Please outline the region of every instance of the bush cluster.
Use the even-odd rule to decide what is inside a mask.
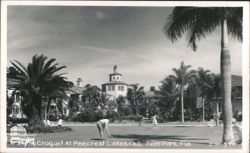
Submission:
[[[26,118],[16,118],[8,117],[7,119],[7,123],[11,123],[9,122],[14,123],[28,123],[29,120]]]
[[[131,116],[133,113],[132,109],[128,107],[119,107],[118,110],[119,115],[122,116]]]
[[[73,130],[69,127],[57,126],[42,126],[44,127],[38,126],[35,126],[31,127],[26,127],[27,133],[58,133],[66,131],[71,131]]]
[[[39,120],[41,119],[37,116],[35,116],[31,118],[28,123],[28,126],[25,127],[28,134],[29,133],[56,133],[66,131],[71,131],[73,130],[69,127],[55,126],[46,126],[42,120]]]
[[[71,121],[77,122],[75,121],[84,122],[95,122],[103,118],[107,118],[111,120],[109,121],[112,122],[116,120],[120,119],[120,117],[119,113],[112,111],[108,111],[105,113],[101,111],[96,111],[89,109],[87,109],[85,110],[80,113],[76,115],[72,116]]]
[[[137,121],[138,122],[143,120],[143,116],[142,115],[139,115],[135,116],[126,116],[119,118],[122,120],[126,120]]]
[[[108,111],[107,114],[107,118],[110,119],[110,122],[114,122],[116,120],[120,120],[120,116],[118,112],[110,111]]]
[[[12,128],[13,126],[14,125],[7,124],[6,131],[7,129],[7,133],[10,133],[11,126]]]
[[[84,111],[80,113],[75,116],[72,117],[72,121],[87,122],[95,122],[99,120],[104,117],[103,113],[99,111],[95,111],[88,109],[84,110]]]

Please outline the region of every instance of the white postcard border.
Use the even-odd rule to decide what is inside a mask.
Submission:
[[[219,2],[203,1],[198,2],[196,1],[2,1],[1,6],[1,83],[1,92],[0,96],[1,100],[1,125],[0,123],[1,131],[1,145],[1,152],[66,152],[70,151],[75,152],[115,152],[119,151],[120,153],[125,152],[164,152],[168,151],[173,152],[214,152],[218,153],[227,152],[249,152],[249,118],[245,118],[249,116],[249,2],[227,2],[223,1]],[[103,148],[99,149],[79,148],[7,148],[6,131],[6,86],[7,48],[7,6],[11,5],[39,5],[46,6],[50,5],[57,6],[124,6],[151,7],[192,6],[198,6],[202,7],[213,6],[220,6],[235,7],[240,6],[244,7],[243,26],[243,46],[242,50],[243,87],[243,116],[245,116],[242,123],[243,127],[243,145],[242,149],[213,149],[209,150],[199,149],[180,149],[182,150],[174,149],[111,149]]]

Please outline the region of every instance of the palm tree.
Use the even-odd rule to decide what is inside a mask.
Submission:
[[[212,89],[212,76],[210,74],[210,70],[204,70],[203,68],[199,67],[197,73],[197,78],[195,83],[198,88],[200,89],[201,93],[200,95],[202,99],[202,119],[204,123],[205,121],[205,97],[207,97],[209,93]]]
[[[103,108],[105,107],[106,103],[106,99],[105,95],[101,92],[101,89],[96,86],[93,86],[88,84],[88,85],[85,86],[86,89],[83,91],[82,96],[82,101],[84,102],[85,106],[92,109],[93,110],[97,109],[98,105],[99,106]]]
[[[189,70],[188,69],[192,67],[189,65],[185,65],[183,61],[182,61],[179,68],[174,68],[172,69],[174,73],[174,75],[170,75],[170,77],[174,79],[179,86],[181,98],[181,122],[184,123],[184,89],[187,88],[191,83],[192,85],[192,79],[195,75],[196,74],[195,71]]]
[[[223,136],[222,140],[223,144],[234,144],[234,139],[232,127],[232,114],[231,91],[231,70],[230,53],[228,47],[228,34],[236,38],[242,42],[242,18],[243,14],[242,7],[206,7],[208,8],[200,7],[175,7],[172,13],[169,17],[169,22],[164,26],[164,31],[168,38],[173,42],[174,42],[184,34],[187,33],[187,37],[188,45],[192,47],[195,52],[197,48],[197,40],[199,40],[206,37],[206,35],[211,33],[215,30],[217,26],[221,26],[221,64],[220,62],[221,70],[221,74],[223,90],[223,106],[224,116],[223,124],[224,122]]]
[[[179,87],[180,87],[177,83],[173,77],[169,76],[168,76],[162,81],[161,82],[161,86],[159,88],[159,92],[156,94],[159,94],[160,99],[159,102],[160,108],[163,108],[164,110],[164,114],[169,113],[169,111],[172,116],[173,111],[177,110],[176,109],[176,104],[179,99],[180,94],[180,90]]]
[[[135,85],[133,85],[132,88],[129,88],[127,94],[127,98],[130,102],[131,104],[135,106],[136,110],[136,115],[139,115],[140,114],[139,109],[139,105],[142,103],[140,103],[142,100],[144,95],[145,95],[144,91],[144,87],[142,86],[138,87],[140,86],[137,84]]]
[[[16,76],[21,74],[18,72],[20,71],[17,71],[15,67],[11,66],[7,68],[7,79],[11,80],[9,79],[15,79]],[[9,83],[8,81],[7,83]]]
[[[49,97],[58,92],[64,92],[64,90],[70,87],[70,82],[66,81],[66,78],[62,76],[65,73],[59,74],[56,73],[67,66],[62,66],[58,67],[58,63],[54,63],[56,59],[54,58],[48,60],[47,56],[41,55],[33,55],[32,62],[28,63],[28,66],[26,67],[17,60],[10,61],[13,66],[19,73],[10,79],[15,80],[15,84],[12,87],[23,92],[24,100],[21,104],[29,118],[37,114],[41,120],[42,118],[42,97]]]

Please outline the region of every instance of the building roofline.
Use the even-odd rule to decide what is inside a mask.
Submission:
[[[118,73],[113,73],[109,74],[109,76],[114,75],[118,75],[122,76],[122,74]]]
[[[120,85],[127,85],[128,87],[128,84],[120,81],[109,81],[111,82],[107,82],[103,84],[102,83],[102,87],[104,85],[117,85],[115,84]]]

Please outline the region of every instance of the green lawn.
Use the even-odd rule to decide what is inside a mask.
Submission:
[[[38,134],[35,138],[36,143],[36,147],[44,147],[48,148],[53,147],[60,147],[83,148],[95,147],[108,148],[152,148],[171,149],[175,148],[194,149],[194,148],[201,149],[205,148],[207,149],[230,148],[240,148],[240,146],[234,147],[225,147],[220,144],[222,137],[222,127],[178,127],[160,126],[154,129],[150,126],[110,126],[109,129],[113,137],[112,138],[106,134],[106,139],[103,141],[99,139],[99,135],[96,126],[72,126],[73,131],[66,132],[60,133],[42,133]],[[7,147],[13,147],[9,143]]]

